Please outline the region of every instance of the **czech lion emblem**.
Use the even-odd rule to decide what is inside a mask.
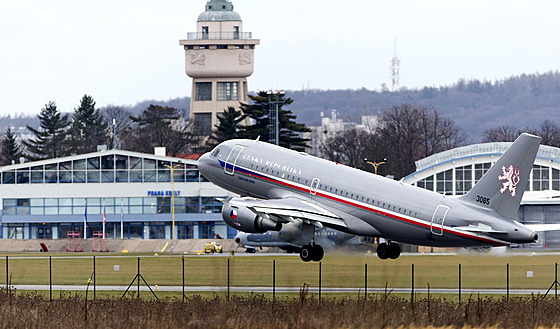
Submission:
[[[519,167],[513,167],[513,164],[508,167],[502,166],[502,175],[499,175],[497,179],[506,181],[502,183],[502,187],[499,191],[503,194],[508,189],[512,197],[516,196],[516,186],[520,180],[520,171]]]

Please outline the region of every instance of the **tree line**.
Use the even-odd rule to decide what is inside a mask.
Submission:
[[[258,138],[264,142],[275,142],[270,132],[270,119],[271,98],[266,92],[261,92],[250,96],[251,103],[241,103],[238,108],[228,107],[217,115],[217,123],[210,135],[199,134],[194,125],[189,122],[187,112],[173,107],[149,104],[136,116],[120,106],[108,106],[100,112],[92,96],[84,95],[74,113],[61,113],[54,102],[48,102],[38,116],[39,128],[27,127],[35,136],[20,143],[11,129],[6,130],[0,146],[0,164],[18,163],[21,156],[27,160],[39,160],[92,152],[100,145],[144,153],[153,153],[154,147],[165,146],[169,155],[175,156],[182,153],[198,153],[207,152],[223,141],[237,138],[254,139]],[[380,175],[391,175],[399,179],[415,171],[415,162],[430,155],[463,145],[466,140],[465,134],[454,121],[446,117],[436,108],[407,103],[390,107],[378,116],[378,122],[373,126],[364,128],[351,124],[349,128],[328,137],[321,138],[320,153],[324,158],[364,170],[373,171],[372,162],[385,162],[377,169]],[[278,106],[279,130],[279,145],[303,152],[309,145],[305,134],[311,131],[306,125],[297,121],[297,116],[288,107],[294,103],[293,99],[282,94],[275,100]],[[517,129],[511,126],[503,126],[485,130],[483,142],[512,141],[522,132],[529,132],[543,137],[543,144],[560,147],[560,126],[546,119],[538,128]]]

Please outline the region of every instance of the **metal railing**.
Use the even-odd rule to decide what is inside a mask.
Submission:
[[[190,32],[186,35],[188,40],[236,40],[238,39],[243,40],[252,39],[252,32]]]

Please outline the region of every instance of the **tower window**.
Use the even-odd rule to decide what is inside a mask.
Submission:
[[[235,39],[239,39],[239,26],[234,26],[233,38]]]
[[[195,113],[194,116],[194,123],[196,132],[201,135],[210,135],[212,131],[212,113]]]
[[[244,49],[244,46],[242,45],[237,45],[236,44],[235,49]]]
[[[226,45],[217,45],[217,49],[226,49],[229,47]]]
[[[210,82],[197,82],[196,85],[196,101],[211,101],[212,99],[212,83]]]
[[[236,82],[218,82],[217,87],[217,97],[218,101],[238,100],[238,83]]]
[[[203,26],[202,29],[202,39],[208,39],[209,35],[209,30],[208,26]]]

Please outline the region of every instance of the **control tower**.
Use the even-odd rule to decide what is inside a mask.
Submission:
[[[217,121],[216,114],[222,112],[229,106],[238,107],[240,102],[248,103],[248,96],[247,77],[254,72],[254,49],[261,41],[257,39],[252,39],[252,33],[243,31],[242,21],[240,15],[233,11],[233,5],[230,0],[207,0],[205,11],[199,15],[197,22],[197,30],[188,34],[188,38],[179,42],[185,49],[185,61],[186,74],[192,78],[192,88],[190,110],[190,117],[198,134],[210,135]]]

